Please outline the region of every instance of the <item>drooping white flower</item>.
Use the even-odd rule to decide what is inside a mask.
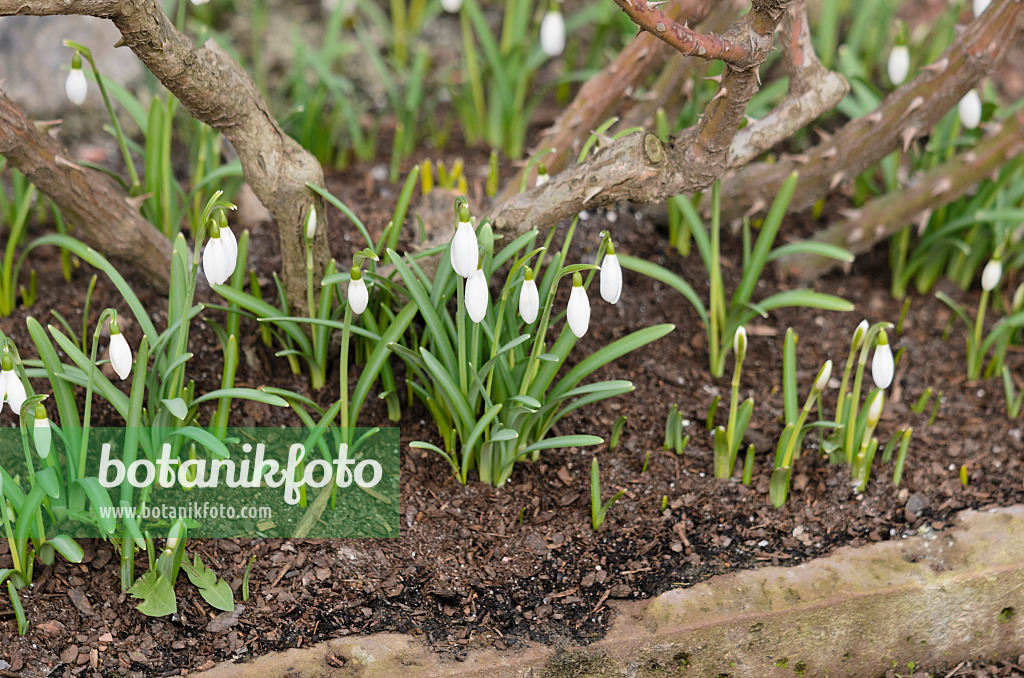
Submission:
[[[958,111],[961,123],[965,129],[976,129],[980,123],[982,114],[982,102],[976,90],[972,89],[965,94],[958,104]]]
[[[441,0],[442,7],[446,12],[451,13],[457,13],[460,11],[462,4],[462,0]]]
[[[991,0],[973,0],[973,13],[976,18],[981,16],[990,4]]]
[[[566,39],[566,32],[564,19],[561,13],[558,9],[551,9],[545,15],[542,20],[540,32],[540,38],[542,51],[549,57],[559,56],[564,51]]]
[[[547,171],[545,164],[539,164],[537,171],[537,175],[535,185],[535,187],[539,187],[545,184],[550,180],[550,176]]]
[[[622,288],[622,271],[613,247],[609,242],[608,251],[602,262],[600,273],[600,292],[601,296],[607,303],[616,304],[620,299]]]
[[[0,365],[0,410],[2,410],[4,403],[8,404],[15,414],[20,416],[22,406],[26,398],[26,391],[24,386],[17,375],[13,370],[13,362],[9,355],[5,354]]]
[[[1000,259],[994,258],[987,263],[983,270],[981,278],[981,284],[984,291],[992,291],[1000,282],[1002,274],[1002,265]]]
[[[81,66],[81,57],[76,53],[66,80],[65,86],[67,97],[74,105],[79,106],[85,102],[88,90],[88,85],[86,77]]]
[[[470,319],[475,323],[479,323],[484,319],[489,303],[489,293],[487,279],[482,269],[478,267],[473,274],[467,280],[465,286],[465,306]]]
[[[894,361],[892,352],[886,331],[881,331],[879,336],[872,359],[872,377],[875,384],[879,389],[886,389],[891,385],[894,373]]]
[[[459,221],[457,228],[450,245],[450,257],[453,269],[464,278],[470,278],[477,269],[479,254],[477,238],[469,214],[468,208],[464,205],[460,208]]]
[[[234,271],[237,259],[237,241],[229,227],[212,224],[211,229],[211,236],[203,253],[203,267],[204,273],[210,285],[221,284],[227,281]]]
[[[877,424],[881,415],[884,403],[884,391],[878,390],[868,407],[867,422],[868,426],[874,428]]]
[[[733,341],[733,351],[736,357],[737,362],[741,362],[745,356],[747,345],[747,333],[744,326],[740,326],[734,334]]]
[[[581,273],[577,272],[573,274],[573,285],[567,307],[567,321],[573,334],[578,338],[582,338],[588,330],[590,318],[590,303],[583,285]]]
[[[358,315],[364,312],[368,303],[368,290],[365,281],[362,277],[360,268],[354,265],[351,270],[351,275],[347,290],[347,296],[348,302],[353,312]]]
[[[524,321],[529,325],[536,321],[539,311],[539,292],[531,269],[526,266],[525,273],[525,278],[521,288],[519,299],[519,312]]]
[[[899,86],[906,80],[910,67],[910,56],[908,47],[904,44],[896,44],[892,49],[890,53],[887,68],[889,79],[894,86]]]
[[[50,453],[51,447],[51,432],[50,425],[45,408],[41,403],[37,403],[35,410],[35,414],[33,432],[33,439],[36,450],[41,459],[46,459]]]
[[[305,236],[307,240],[312,240],[315,236],[317,228],[317,214],[315,206],[311,206],[305,222]]]
[[[131,372],[132,366],[132,352],[124,336],[121,332],[116,320],[111,320],[110,325],[110,342],[108,350],[108,359],[115,372],[121,380],[125,380]]]
[[[831,376],[832,366],[832,360],[827,360],[819,371],[812,388],[815,391],[819,393],[825,389]]]

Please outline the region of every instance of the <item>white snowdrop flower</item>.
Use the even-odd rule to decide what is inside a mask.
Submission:
[[[733,349],[737,362],[741,362],[745,356],[747,345],[747,333],[744,326],[740,326],[736,331],[733,338]]]
[[[215,224],[211,224],[211,236],[203,253],[203,267],[204,273],[210,285],[221,284],[227,281],[234,271],[237,259],[237,241],[231,230],[226,224],[219,227]]]
[[[470,319],[475,323],[480,323],[485,317],[489,302],[489,295],[487,279],[482,269],[478,267],[473,274],[467,280],[465,286],[465,306]]]
[[[108,349],[108,359],[115,372],[121,380],[125,380],[131,372],[133,359],[131,350],[115,319],[113,318],[110,323],[110,343]]]
[[[462,4],[462,0],[441,0],[442,7],[446,12],[451,13],[457,13],[460,11]]]
[[[25,388],[18,376],[13,370],[13,361],[6,352],[0,365],[0,411],[7,403],[16,415],[20,416],[22,406],[26,398]]]
[[[464,205],[460,208],[459,221],[457,228],[450,245],[450,257],[453,269],[461,276],[467,279],[473,275],[477,269],[479,255],[477,237],[471,221],[468,208]]]
[[[899,86],[906,80],[910,67],[910,56],[908,47],[904,44],[897,44],[892,48],[887,65],[888,76],[891,82],[894,86]]]
[[[981,278],[981,284],[984,291],[992,291],[1000,282],[1002,274],[1002,265],[1000,259],[994,258],[987,263],[983,270]]]
[[[561,55],[565,48],[566,36],[566,32],[564,19],[561,13],[558,9],[552,9],[547,12],[542,20],[540,32],[540,38],[542,51],[549,57],[553,57]]]
[[[571,330],[577,338],[582,338],[588,330],[590,318],[590,303],[583,285],[581,273],[577,272],[573,274],[573,286],[567,306],[567,320]]]
[[[347,290],[347,299],[353,313],[358,315],[364,312],[368,304],[368,289],[365,282],[362,277],[360,268],[354,265],[351,270],[351,275]]]
[[[981,16],[985,11],[989,5],[991,0],[973,0],[973,13],[976,18]]]
[[[41,459],[46,459],[51,451],[51,438],[52,440],[50,425],[45,408],[41,403],[37,403],[35,410],[35,414],[33,430],[33,439],[36,450]]]
[[[535,183],[535,187],[539,187],[545,184],[550,180],[550,176],[547,171],[546,166],[540,163],[537,170],[537,175]]]
[[[66,94],[68,98],[74,105],[79,106],[85,102],[88,90],[88,85],[86,77],[81,66],[81,56],[76,52],[69,72],[65,84]]]
[[[980,123],[982,114],[982,102],[976,90],[972,89],[965,94],[958,104],[958,111],[961,123],[965,129],[976,129]]]
[[[884,403],[884,391],[877,391],[868,408],[867,421],[868,426],[874,428],[880,419]]]
[[[191,2],[194,6],[198,6],[206,4],[211,0],[191,0]]]
[[[863,342],[869,327],[868,321],[864,318],[858,325],[855,330],[851,344],[851,353],[859,350]]]
[[[528,267],[525,268],[525,279],[522,285],[519,298],[519,312],[524,321],[529,325],[536,321],[539,311],[539,294],[532,270]]]
[[[315,206],[311,206],[305,222],[305,236],[307,240],[312,240],[315,236],[317,228],[317,214]]]
[[[602,262],[600,273],[600,292],[601,296],[607,303],[616,304],[620,299],[622,288],[622,271],[613,246],[609,241],[608,250]]]
[[[881,331],[879,336],[872,359],[872,377],[875,384],[879,389],[886,389],[891,385],[894,373],[894,361],[892,352],[886,331]]]
[[[814,391],[819,392],[819,393],[825,389],[831,376],[832,366],[832,361],[828,360],[823,365],[818,374],[812,387]]]

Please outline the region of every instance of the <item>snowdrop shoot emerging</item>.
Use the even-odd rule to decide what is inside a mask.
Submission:
[[[611,304],[616,304],[620,299],[622,288],[622,271],[612,243],[609,239],[608,244],[607,252],[602,262],[600,273],[600,294],[605,301]]]
[[[528,265],[525,269],[525,278],[521,288],[519,299],[519,312],[524,321],[528,324],[534,323],[538,317],[539,309],[539,294],[538,290],[532,269]]]
[[[573,334],[578,338],[582,338],[588,330],[590,318],[590,303],[583,285],[581,273],[577,272],[573,274],[573,285],[567,307],[567,321]]]
[[[540,30],[540,39],[542,51],[549,57],[555,57],[561,55],[565,48],[566,32],[564,19],[559,9],[554,5],[543,17]]]
[[[224,221],[219,226],[215,220],[210,220],[210,238],[203,253],[203,267],[204,273],[210,285],[223,284],[233,273],[236,265],[237,257],[237,242],[233,233]]]
[[[479,323],[484,319],[489,303],[489,296],[487,280],[482,268],[478,267],[473,274],[466,282],[465,293],[465,306],[470,319],[475,323]]]
[[[45,408],[41,403],[37,403],[35,410],[33,433],[33,440],[37,453],[41,459],[46,459],[50,452],[52,439],[50,425]]]
[[[350,279],[347,290],[347,299],[353,313],[357,315],[362,314],[365,310],[368,304],[368,290],[365,281],[362,277],[360,265],[352,266]]]
[[[67,97],[74,105],[78,106],[82,105],[85,101],[88,89],[86,77],[82,69],[81,58],[80,54],[76,52],[73,58],[71,67],[65,83]]]
[[[880,332],[872,359],[872,377],[875,384],[879,389],[886,389],[891,385],[894,373],[894,360],[887,334],[884,330]]]
[[[117,323],[116,318],[112,318],[110,322],[110,343],[108,349],[108,359],[115,372],[121,380],[125,380],[131,372],[133,359],[131,349],[128,344]]]
[[[982,104],[977,91],[972,89],[965,94],[958,104],[958,111],[961,123],[965,129],[976,129],[980,123],[982,114]]]
[[[450,257],[452,266],[456,273],[467,279],[473,275],[477,269],[479,255],[477,237],[471,221],[468,207],[463,202],[458,209],[458,225],[450,246]]]
[[[0,364],[0,411],[2,411],[3,405],[7,404],[16,415],[20,416],[22,406],[26,398],[26,392],[23,384],[13,370],[13,362],[8,352],[5,350],[3,358]]]

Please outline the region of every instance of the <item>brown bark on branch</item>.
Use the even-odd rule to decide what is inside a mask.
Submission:
[[[239,156],[245,177],[255,193],[275,218],[279,229],[284,281],[289,300],[296,308],[305,308],[305,254],[304,221],[311,205],[318,205],[319,226],[312,246],[318,280],[328,258],[326,235],[326,211],[321,200],[306,186],[307,182],[323,186],[323,173],[318,161],[280,128],[259,91],[246,71],[212,40],[199,49],[171,24],[157,0],[81,0],[74,2],[59,0],[0,0],[0,15],[88,15],[111,20],[122,34],[122,40],[195,117],[221,132],[230,140]]]
[[[129,202],[121,186],[113,179],[104,174],[87,170],[77,165],[68,151],[54,138],[40,132],[20,107],[0,91],[0,155],[27,177],[38,190],[47,195],[78,228],[78,233],[85,242],[117,263],[128,265],[164,291],[168,287],[172,247],[168,239],[140,215],[137,207]]]
[[[831,244],[843,247],[855,254],[863,253],[920,217],[927,218],[932,211],[961,197],[974,184],[994,172],[1024,151],[1024,121],[1021,116],[1014,116],[1000,123],[998,131],[972,149],[915,179],[905,188],[874,199],[853,213],[849,219],[832,225],[816,234],[811,241]],[[782,274],[802,279],[814,279],[838,265],[834,260],[810,255],[792,255],[778,260],[777,265]]]
[[[641,203],[658,202],[674,195],[703,190],[724,173],[727,167],[729,149],[750,99],[759,87],[758,68],[771,50],[775,31],[791,0],[754,0],[752,10],[733,24],[725,33],[721,44],[728,44],[727,53],[742,65],[728,64],[717,93],[696,126],[682,132],[665,145],[653,135],[641,133],[629,135],[596,152],[591,160],[562,172],[542,186],[513,197],[498,207],[490,216],[498,231],[521,233],[532,228],[548,227],[587,208],[628,200]],[[738,57],[731,52],[733,47],[741,48],[744,54]],[[620,0],[636,10],[631,0]]]
[[[805,153],[797,156],[786,156],[771,164],[750,164],[722,181],[722,207],[725,218],[739,218],[756,206],[770,204],[785,179],[794,171],[799,171],[801,179],[790,204],[790,210],[806,209],[841,183],[854,178],[895,150],[907,147],[916,137],[927,133],[965,93],[997,68],[1013,45],[1015,36],[1024,26],[1024,3],[1019,0],[995,0],[980,18],[969,25],[938,61],[921,71],[916,78],[889,95],[873,113],[848,123],[832,136]]]

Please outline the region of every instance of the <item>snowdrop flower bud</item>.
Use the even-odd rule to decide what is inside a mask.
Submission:
[[[973,0],[973,13],[976,18],[981,16],[990,4],[990,0]]]
[[[542,51],[549,57],[559,56],[563,51],[565,47],[566,37],[566,32],[564,19],[560,11],[556,8],[548,11],[545,15],[542,20],[540,32],[540,38]]]
[[[307,240],[311,240],[315,237],[317,226],[317,214],[315,206],[311,206],[305,222],[305,236]]]
[[[814,391],[819,393],[825,389],[831,376],[832,366],[832,361],[828,360],[823,365],[818,374],[812,387]]]
[[[958,111],[961,123],[965,129],[976,129],[980,123],[982,114],[982,104],[977,91],[972,89],[965,94],[958,104]]]
[[[211,0],[191,0],[191,1],[194,6],[198,6],[206,4]]]
[[[863,342],[869,327],[868,321],[864,318],[855,330],[851,344],[851,353],[859,350]]]
[[[131,372],[132,366],[132,352],[115,319],[110,320],[110,343],[108,349],[108,359],[115,372],[121,380],[125,380]]]
[[[33,432],[33,439],[37,453],[41,459],[46,459],[50,453],[51,447],[51,434],[50,423],[47,417],[45,407],[40,403],[36,405]]]
[[[519,312],[524,321],[529,325],[536,321],[539,310],[539,294],[532,270],[528,267],[525,268],[525,279],[521,288],[519,300]]]
[[[892,383],[894,371],[894,361],[892,352],[886,331],[881,331],[878,339],[872,359],[872,377],[875,384],[879,389],[884,389],[889,387]]]
[[[892,49],[890,53],[887,68],[889,79],[894,86],[899,86],[905,81],[909,72],[910,64],[910,59],[909,50],[906,44],[896,44]]]
[[[733,338],[733,349],[737,363],[741,363],[744,359],[747,348],[747,333],[744,326],[740,326],[736,331]]]
[[[184,523],[179,519],[172,526],[169,531],[165,546],[166,550],[172,551],[175,549],[184,530]]]
[[[5,352],[0,367],[0,411],[4,403],[8,404],[15,414],[20,416],[22,406],[26,398],[26,392],[23,384],[13,370],[13,362],[9,354]]]
[[[66,80],[66,93],[69,100],[76,106],[83,104],[86,98],[88,87],[87,81],[81,65],[81,57],[77,52],[73,58],[72,65]]]
[[[537,171],[537,176],[536,178],[535,187],[539,187],[543,185],[549,181],[550,177],[544,164],[539,164]]]
[[[567,320],[571,330],[577,338],[582,338],[588,330],[590,317],[590,303],[583,285],[581,273],[577,272],[573,274],[573,286],[567,306]]]
[[[462,0],[441,0],[442,7],[446,12],[451,13],[457,13],[461,10]]]
[[[987,263],[983,270],[981,278],[981,282],[983,290],[988,291],[992,291],[1000,282],[1002,274],[1002,266],[1001,262],[998,258],[994,258]]]
[[[600,273],[600,293],[602,298],[607,302],[611,304],[616,304],[620,298],[622,289],[622,270],[615,253],[614,246],[609,242],[607,252],[602,262]]]
[[[368,290],[365,282],[362,278],[360,266],[352,266],[347,292],[347,299],[353,313],[358,315],[364,312],[368,304]]]
[[[210,238],[203,253],[203,267],[204,273],[210,285],[221,284],[227,281],[234,271],[237,259],[237,241],[231,230],[226,224],[218,225],[215,220],[211,220],[210,229]]]
[[[473,275],[477,269],[479,255],[477,237],[470,219],[468,207],[461,205],[459,215],[459,222],[454,236],[450,245],[450,256],[453,269],[461,276],[467,279]]]
[[[884,391],[877,391],[868,408],[867,423],[869,427],[874,428],[877,424],[881,415],[884,403]]]
[[[485,317],[489,301],[489,294],[487,280],[482,268],[478,267],[473,274],[466,282],[465,293],[465,304],[467,312],[471,320],[475,323],[480,323]]]

